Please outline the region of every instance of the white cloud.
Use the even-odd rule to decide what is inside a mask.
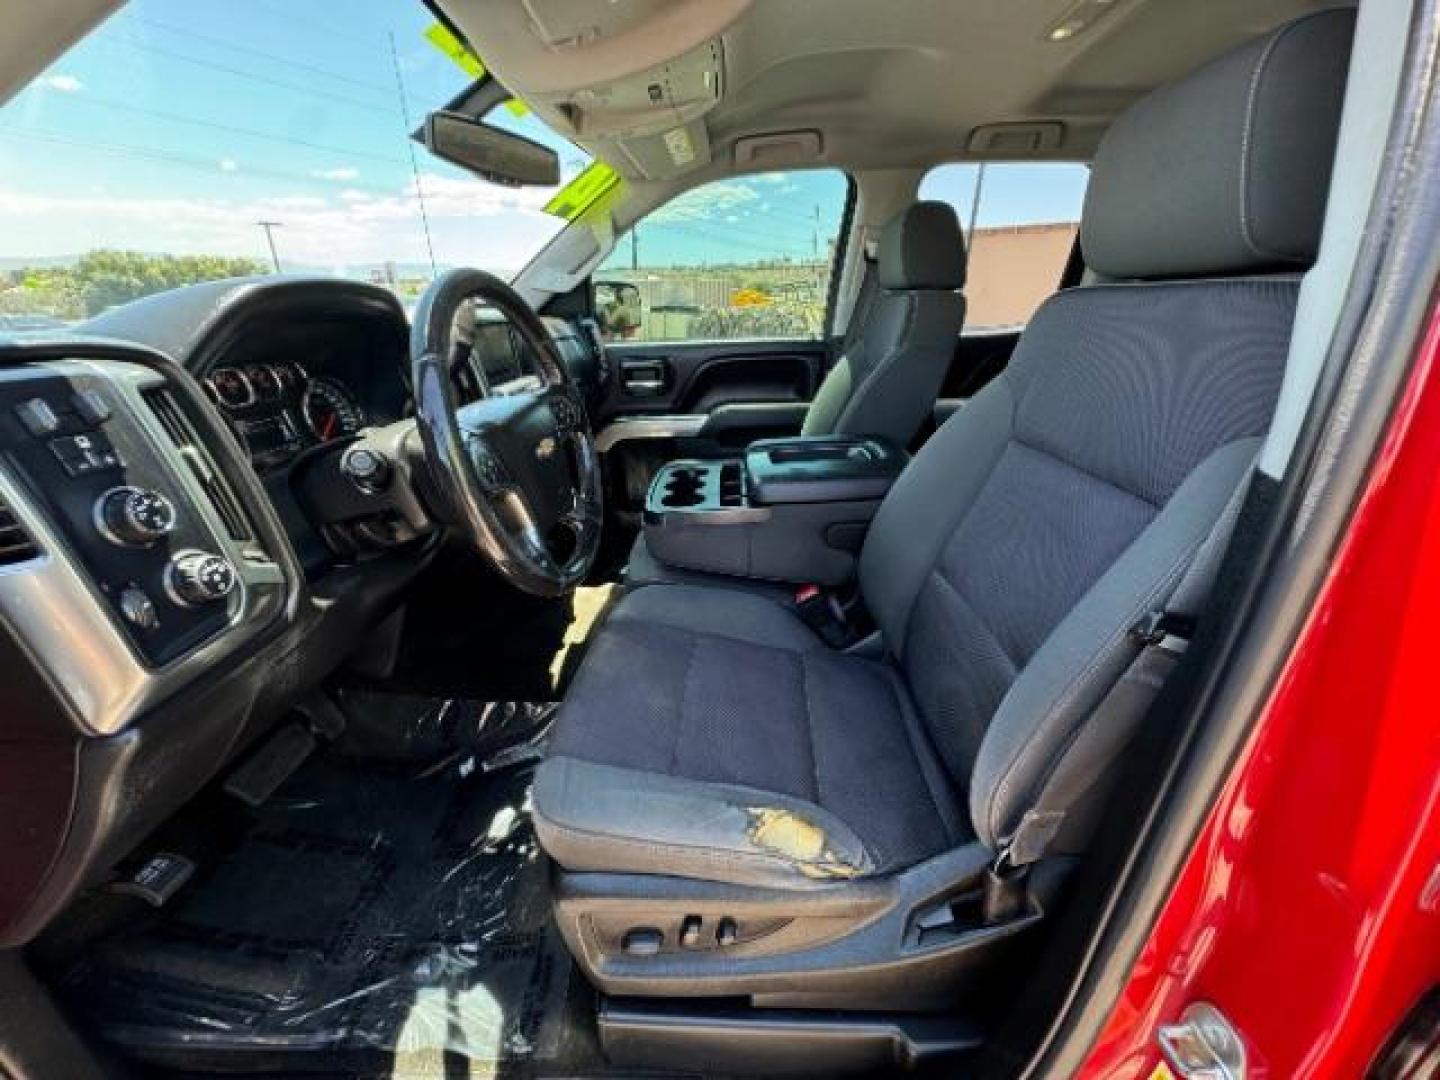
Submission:
[[[329,267],[385,261],[424,261],[426,248],[413,180],[402,189],[344,189],[333,197],[293,194],[244,199],[37,194],[0,187],[0,235],[6,235],[7,254],[40,255],[113,247],[150,251],[265,256],[263,238],[254,224],[261,219],[283,222],[275,237],[284,264]],[[468,178],[425,173],[420,178],[438,260],[453,265],[478,265],[502,274],[517,270],[562,223],[540,209],[553,192],[548,189],[509,189]]]
[[[744,183],[724,181],[708,184],[690,191],[678,197],[649,217],[646,221],[660,224],[712,220],[758,199],[757,193]]]
[[[84,83],[77,77],[66,74],[58,74],[43,78],[40,84],[50,89],[64,93],[76,93],[84,90]]]
[[[218,163],[220,169],[225,172],[234,172],[238,170],[238,164],[234,159],[228,158],[221,158]]]
[[[338,167],[335,168],[311,171],[310,175],[315,178],[339,181],[353,181],[360,176],[359,170],[353,167]]]

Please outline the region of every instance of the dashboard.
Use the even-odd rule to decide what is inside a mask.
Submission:
[[[5,755],[0,755],[0,843],[8,868],[0,878],[0,949],[28,941],[85,884],[94,881],[376,636],[436,552],[442,532],[422,504],[416,529],[351,529],[349,547],[334,541],[350,520],[375,525],[378,497],[342,466],[357,433],[410,439],[409,326],[393,294],[361,283],[276,277],[191,286],[123,305],[72,333],[0,342],[0,665],[7,675]],[[486,325],[457,371],[457,392],[464,398],[466,374],[495,392],[525,367],[512,336]],[[590,402],[602,392],[600,350],[587,327],[545,320],[561,356]],[[340,502],[340,519],[313,514],[316,490]],[[408,460],[397,440],[394,465]]]

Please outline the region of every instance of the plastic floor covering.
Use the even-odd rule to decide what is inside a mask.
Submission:
[[[182,1072],[442,1077],[589,1075],[605,1071],[594,1042],[591,991],[578,975],[549,917],[548,869],[536,846],[526,806],[532,766],[512,749],[507,764],[459,751],[427,764],[352,759],[326,751],[305,764],[262,807],[247,813],[238,843],[203,869],[171,902],[91,946],[64,980],[64,995],[126,1058]]]

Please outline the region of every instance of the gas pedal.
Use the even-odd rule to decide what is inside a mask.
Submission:
[[[154,907],[161,907],[172,898],[194,873],[196,866],[190,859],[176,853],[162,852],[150,856],[129,878],[109,883],[110,891],[139,898]]]
[[[267,801],[284,782],[290,777],[318,746],[318,738],[300,723],[291,723],[279,729],[260,747],[230,774],[224,784],[224,791],[252,807],[258,807]]]

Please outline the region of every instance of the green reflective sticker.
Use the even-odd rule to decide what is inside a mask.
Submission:
[[[425,31],[425,38],[460,67],[470,77],[478,80],[486,75],[488,69],[476,54],[443,24],[436,22]],[[524,117],[529,111],[528,106],[521,100],[513,98],[504,103],[507,110],[517,117]]]
[[[545,212],[566,220],[573,220],[597,204],[599,200],[618,189],[621,178],[615,170],[602,161],[594,161],[555,195],[543,208]]]
[[[425,31],[424,35],[427,40],[453,61],[468,75],[475,79],[483,77],[488,70],[478,56],[444,25],[437,21]]]

